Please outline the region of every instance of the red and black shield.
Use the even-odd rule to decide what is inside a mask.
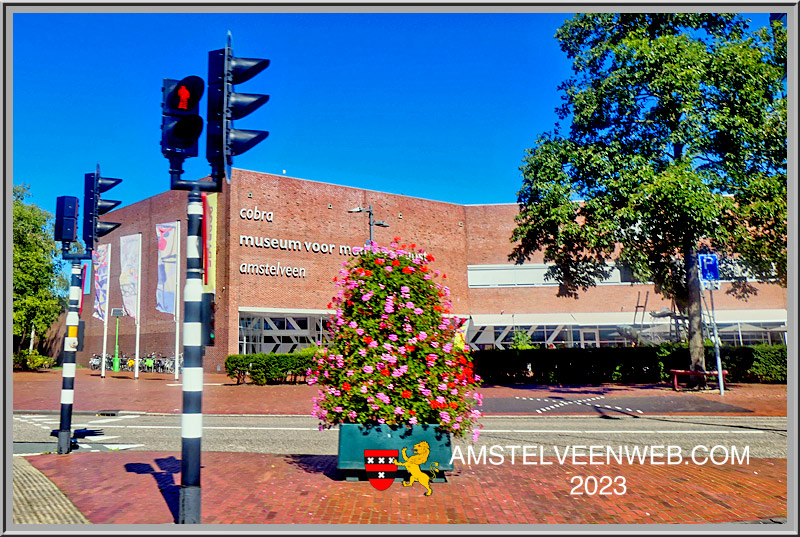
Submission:
[[[394,480],[397,467],[394,462],[398,456],[398,450],[372,450],[366,449],[364,453],[365,469],[370,483],[377,489],[383,491],[390,487]]]

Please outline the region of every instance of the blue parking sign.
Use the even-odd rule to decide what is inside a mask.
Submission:
[[[698,260],[700,268],[700,274],[701,280],[714,281],[719,280],[718,259],[717,254],[698,254]]]

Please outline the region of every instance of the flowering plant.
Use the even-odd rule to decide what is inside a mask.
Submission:
[[[388,248],[372,242],[355,257],[345,262],[334,281],[338,289],[328,308],[335,308],[331,329],[331,346],[320,350],[307,373],[308,384],[321,386],[312,413],[321,420],[321,428],[343,423],[402,425],[435,424],[459,438],[471,431],[481,414],[477,407],[482,405],[482,395],[476,391],[480,384],[480,377],[474,374],[468,348],[458,334],[464,320],[450,316],[449,288],[434,280],[447,276],[428,266],[435,258],[413,244],[406,246],[397,236]]]

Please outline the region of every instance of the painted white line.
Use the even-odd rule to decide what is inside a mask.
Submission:
[[[138,415],[127,415],[123,416],[119,416],[114,418],[95,420],[89,421],[90,424],[96,424],[109,423],[119,421],[125,419],[136,418],[141,417]]]
[[[96,442],[105,441],[110,439],[119,438],[119,436],[111,436],[104,435],[100,436],[88,437],[84,438],[84,441],[89,442]]]
[[[113,445],[102,445],[109,450],[120,450],[131,449],[129,448],[144,446],[144,444],[121,444],[115,445],[111,444]]]
[[[222,383],[203,383],[204,386],[220,386],[225,385]],[[165,385],[168,386],[182,386],[182,383],[169,383]]]

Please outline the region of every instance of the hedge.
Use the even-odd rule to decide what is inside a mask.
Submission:
[[[671,380],[670,369],[688,369],[690,362],[688,347],[685,343],[632,347],[568,348],[546,349],[539,348],[519,350],[512,349],[476,351],[472,353],[476,371],[488,384],[528,383],[533,384],[596,384],[612,382],[629,383],[657,383]],[[786,383],[787,349],[782,345],[756,345],[744,347],[723,346],[719,350],[724,369],[728,370],[728,381],[733,382],[765,382]],[[716,370],[716,359],[713,344],[705,347],[706,370]]]
[[[313,357],[317,349],[313,346],[294,353],[261,353],[244,355],[240,354],[228,356],[225,362],[227,376],[236,380],[237,384],[245,383],[248,376],[252,383],[259,385],[285,382],[290,379],[294,382],[300,376],[305,376],[305,372],[310,368]]]

